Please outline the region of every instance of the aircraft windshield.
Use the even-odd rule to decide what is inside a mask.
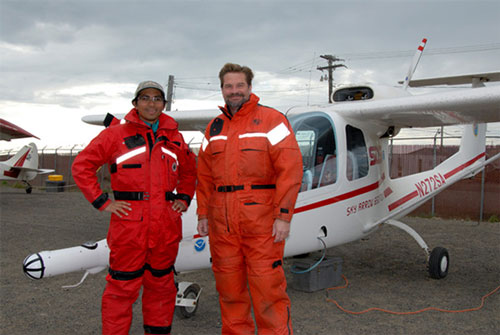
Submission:
[[[290,120],[300,148],[303,160],[303,178],[301,191],[303,191],[330,185],[336,182],[337,176],[336,143],[333,122],[326,114],[317,112],[292,116]]]

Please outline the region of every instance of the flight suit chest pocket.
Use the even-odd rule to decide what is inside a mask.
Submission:
[[[226,140],[215,140],[210,143],[210,147],[212,166],[212,176],[217,180],[222,177],[222,175],[224,172],[224,165],[225,167],[224,161],[226,153],[225,154],[226,146]]]
[[[110,165],[110,168],[112,184],[113,189],[117,190],[138,191],[143,190],[145,181],[144,172],[145,161],[147,153],[146,146],[142,146],[132,149],[123,146],[122,150],[118,153],[114,159],[114,163]]]
[[[266,138],[256,137],[250,138],[241,138],[239,144],[239,159],[235,162],[238,166],[238,174],[243,177],[252,180],[256,180],[268,176],[272,171],[272,166],[268,151],[268,142]]]
[[[178,153],[178,149],[172,145],[168,145],[166,146],[161,146],[161,156],[163,176],[162,177],[165,183],[166,189],[167,191],[171,191],[176,188],[178,179],[179,168]]]

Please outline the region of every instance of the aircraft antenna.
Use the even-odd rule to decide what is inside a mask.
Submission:
[[[403,89],[406,90],[413,75],[415,71],[422,54],[427,41],[427,39],[423,38],[419,46],[418,47],[411,64],[406,77],[405,78],[403,85]]]

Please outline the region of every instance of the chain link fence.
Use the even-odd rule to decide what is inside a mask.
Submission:
[[[497,221],[500,216],[500,160],[496,160],[473,178],[461,181],[451,186],[415,210],[411,215],[428,217],[437,216],[445,218],[460,218],[480,221],[484,220]],[[391,141],[389,149],[390,174],[392,179],[431,169],[458,151],[459,147],[442,145],[435,143],[428,145],[417,144],[413,145],[403,143],[414,142],[422,138],[407,138],[407,139]],[[84,147],[74,145],[70,148],[43,148],[38,150],[39,156],[39,168],[56,170],[53,174],[62,175],[64,183],[64,191],[78,191],[71,172],[71,166],[76,156]],[[103,166],[98,172],[98,178],[102,188],[107,192],[111,191],[110,184],[110,175],[107,166]],[[48,175],[38,175],[30,184],[36,189],[46,189]],[[500,152],[500,144],[486,147],[486,159]],[[15,151],[0,154],[0,161],[6,160],[13,155]],[[198,153],[199,143],[190,143],[194,153]],[[3,182],[12,186],[22,183],[10,182]]]

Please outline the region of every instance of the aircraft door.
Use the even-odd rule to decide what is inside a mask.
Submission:
[[[303,180],[300,192],[334,184],[337,180],[336,138],[332,120],[327,114],[319,112],[311,112],[313,113],[302,114],[290,117],[290,121],[300,148],[303,160]]]

